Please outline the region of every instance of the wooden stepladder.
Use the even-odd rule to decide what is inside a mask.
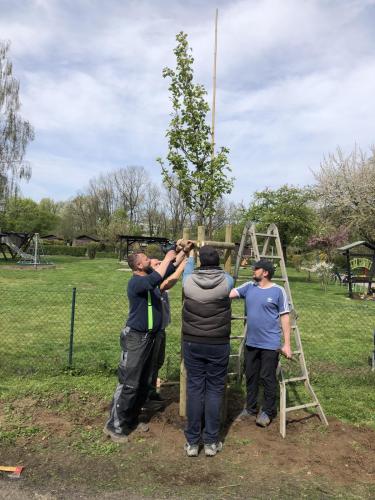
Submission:
[[[293,347],[293,359],[280,361],[278,367],[280,390],[280,433],[284,439],[286,435],[286,417],[289,412],[310,408],[315,408],[322,422],[328,426],[327,419],[310,382],[302,345],[300,333],[297,323],[297,317],[293,302],[286,269],[283,251],[277,226],[272,223],[265,232],[257,232],[255,223],[249,222],[244,228],[238,253],[234,273],[234,281],[249,281],[250,277],[243,277],[239,276],[240,265],[246,248],[251,248],[255,261],[262,259],[270,260],[280,271],[277,278],[273,278],[273,282],[279,282],[285,289],[288,299],[290,311]],[[289,393],[296,394],[298,390],[298,399],[309,398],[309,402],[287,406],[288,397]],[[298,373],[292,376],[286,376],[285,373],[292,364],[298,366]],[[303,383],[304,387],[303,396],[299,393],[297,385]],[[238,357],[240,361],[244,345],[244,339]],[[238,366],[239,375],[243,374]],[[245,323],[244,338],[246,330]]]

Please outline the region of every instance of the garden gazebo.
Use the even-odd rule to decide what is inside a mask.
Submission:
[[[371,294],[375,273],[375,245],[366,241],[358,241],[339,248],[338,250],[345,255],[346,259],[347,277],[348,281],[349,297],[353,298],[353,284],[360,283],[368,285],[366,293]]]

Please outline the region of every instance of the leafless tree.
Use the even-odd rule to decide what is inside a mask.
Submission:
[[[132,229],[139,221],[139,217],[142,211],[142,204],[144,201],[145,193],[148,183],[148,175],[146,171],[143,167],[135,166],[129,166],[115,171],[113,175],[120,203],[125,212],[128,214],[129,225]]]
[[[183,200],[179,192],[176,188],[171,186],[170,188],[165,188],[165,211],[168,218],[170,222],[170,231],[172,236],[176,238],[181,236],[183,229],[185,223],[188,218],[189,214],[186,203]]]

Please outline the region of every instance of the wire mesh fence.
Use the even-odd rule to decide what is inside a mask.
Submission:
[[[80,374],[116,371],[119,355],[119,334],[127,316],[128,304],[125,295],[77,289],[75,297],[73,289],[54,290],[41,288],[31,294],[9,288],[1,290],[0,323],[0,377],[6,375],[57,374],[72,368]],[[322,301],[307,300],[297,304],[299,325],[308,366],[317,378],[320,371],[347,369],[355,370],[372,369],[368,365],[374,349],[373,338],[375,327],[375,303],[358,302],[347,300],[326,306],[323,295]],[[181,298],[176,294],[171,297],[171,310],[172,322],[167,329],[167,342],[165,363],[160,373],[161,379],[178,380],[181,354]],[[234,321],[231,335],[238,336],[243,334],[243,321]],[[233,314],[243,315],[243,301],[233,301]],[[240,341],[232,341],[232,354],[237,354]],[[233,355],[229,371],[235,371],[237,358]]]

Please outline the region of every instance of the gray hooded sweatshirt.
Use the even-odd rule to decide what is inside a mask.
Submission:
[[[232,287],[232,278],[228,275],[220,268],[213,268],[197,269],[184,280],[183,286],[184,298],[182,318],[182,333],[184,341],[211,344],[224,344],[229,342],[231,327],[231,302],[229,298],[229,292]]]

